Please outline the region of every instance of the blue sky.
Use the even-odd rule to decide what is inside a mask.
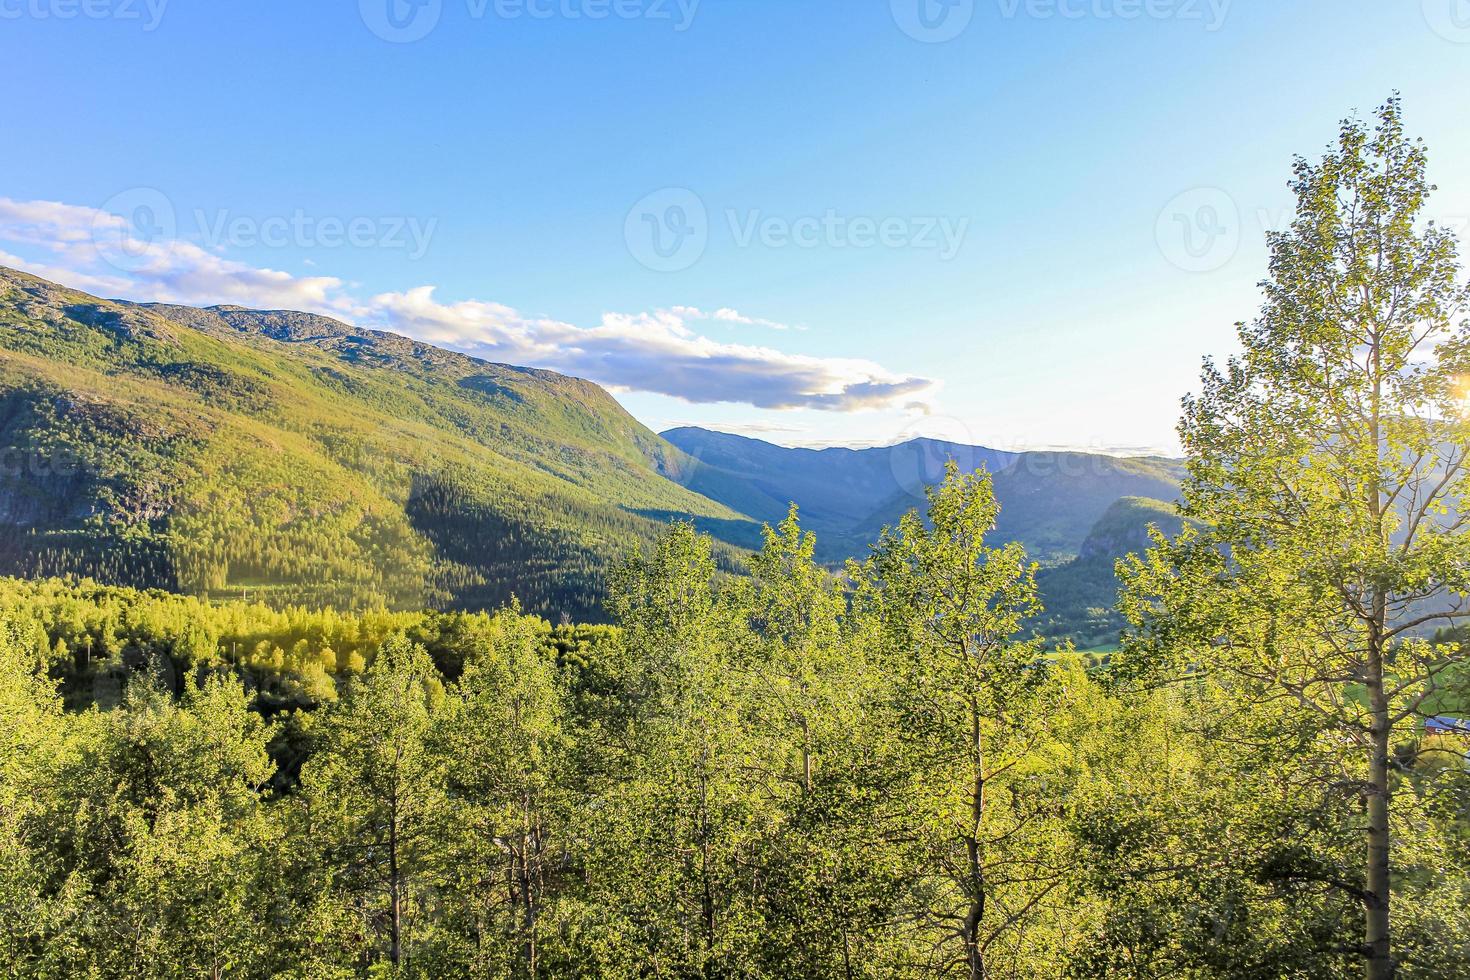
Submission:
[[[0,0],[0,83],[10,95],[0,130],[0,259],[104,295],[316,309],[505,360],[593,376],[648,425],[707,424],[794,444],[875,444],[924,433],[1011,449],[1065,446],[1124,452],[1172,449],[1179,397],[1193,385],[1202,355],[1230,353],[1234,321],[1254,315],[1265,264],[1264,231],[1288,215],[1291,155],[1320,151],[1342,116],[1402,91],[1411,128],[1430,143],[1441,219],[1470,225],[1470,1],[1458,0],[466,0]]]

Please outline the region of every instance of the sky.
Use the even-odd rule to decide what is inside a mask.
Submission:
[[[1344,115],[1365,114],[1399,90],[1411,131],[1428,141],[1439,221],[1470,227],[1470,0],[311,0],[0,0],[0,261],[105,297],[312,310],[506,362],[556,369],[600,382],[650,428],[697,424],[793,445],[884,445],[923,435],[1011,450],[1063,447],[1114,453],[1174,452],[1179,399],[1195,386],[1202,356],[1231,354],[1235,322],[1254,316],[1266,267],[1265,232],[1289,221],[1292,156],[1321,154]]]

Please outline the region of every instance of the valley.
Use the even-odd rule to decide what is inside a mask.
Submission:
[[[670,520],[689,520],[716,539],[719,564],[733,573],[793,502],[818,541],[818,559],[832,567],[864,555],[883,530],[922,502],[949,462],[994,473],[1001,539],[1019,541],[1065,593],[1109,608],[1116,537],[1097,537],[1095,524],[1154,516],[1141,510],[1110,511],[1125,496],[1165,502],[1177,494],[1180,467],[1169,460],[1052,453],[1013,453],[923,439],[877,449],[792,449],[703,429],[647,430],[596,384],[545,371],[501,365],[309,313],[113,302],[0,268],[0,453],[11,463],[0,475],[0,574],[92,577],[108,584],[319,606],[494,610],[517,596],[528,611],[556,620],[604,621],[605,570],[629,547],[653,543]],[[1107,640],[1086,606],[1045,620],[1048,636]],[[1131,547],[1142,541],[1142,523],[1125,537]]]

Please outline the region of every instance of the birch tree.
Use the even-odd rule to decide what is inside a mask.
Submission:
[[[1399,792],[1404,763],[1394,745],[1414,739],[1425,715],[1459,675],[1466,659],[1459,644],[1433,635],[1470,617],[1470,542],[1466,536],[1466,384],[1470,377],[1470,344],[1455,236],[1428,219],[1427,152],[1406,134],[1396,97],[1378,111],[1375,126],[1350,118],[1319,162],[1299,158],[1294,166],[1295,218],[1287,229],[1269,235],[1270,268],[1261,315],[1238,330],[1242,353],[1223,366],[1206,362],[1201,393],[1187,399],[1180,431],[1189,464],[1182,511],[1202,528],[1130,565],[1131,615],[1156,652],[1167,651],[1181,674],[1200,669],[1229,673],[1237,695],[1280,713],[1278,756],[1361,841],[1360,865],[1342,877],[1319,868],[1323,886],[1351,896],[1362,910],[1360,957],[1368,980],[1395,976],[1393,890],[1403,868],[1395,862],[1395,824],[1414,794]]]

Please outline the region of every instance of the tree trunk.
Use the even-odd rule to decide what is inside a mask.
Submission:
[[[1366,980],[1390,980],[1395,974],[1395,964],[1392,956],[1390,926],[1391,882],[1390,829],[1389,822],[1390,784],[1389,759],[1391,732],[1390,713],[1387,694],[1384,688],[1382,648],[1375,629],[1370,648],[1370,673],[1368,688],[1372,713],[1371,752],[1367,805],[1368,827],[1365,907],[1366,917]]]
[[[534,980],[537,971],[536,960],[537,953],[535,936],[538,913],[534,862],[537,858],[538,835],[532,819],[532,806],[530,794],[523,794],[523,822],[520,852],[519,884],[523,906],[521,955],[523,975],[528,980]]]
[[[402,902],[397,850],[396,825],[390,828],[390,961],[396,967],[401,965],[401,932]]]
[[[980,937],[980,928],[986,909],[986,891],[980,844],[985,800],[984,753],[978,705],[971,704],[973,767],[974,780],[971,803],[971,831],[966,840],[969,881],[967,887],[969,906],[963,928],[967,966],[970,980],[984,980],[988,977]]]
[[[390,903],[390,961],[395,968],[401,965],[402,894],[399,856],[398,825],[399,821],[397,793],[395,789],[390,795],[389,828],[389,881]]]
[[[986,898],[984,891],[983,874],[980,867],[978,841],[971,839],[966,842],[970,867],[971,885],[970,906],[964,922],[964,939],[966,947],[966,958],[970,980],[986,980],[987,974],[979,937],[980,925],[984,914]]]
[[[1366,980],[1392,980],[1395,974],[1390,928],[1391,878],[1389,807],[1391,791],[1389,765],[1391,730],[1390,706],[1385,685],[1385,638],[1388,625],[1387,599],[1381,588],[1374,588],[1368,642],[1368,689],[1372,719],[1367,814],[1368,818],[1365,911]],[[1372,379],[1370,431],[1376,456],[1383,458],[1382,400],[1383,384],[1382,342],[1376,329],[1372,334]],[[1384,526],[1387,508],[1380,488],[1376,484],[1369,490],[1369,504],[1378,528],[1380,548],[1387,552],[1391,540]]]

